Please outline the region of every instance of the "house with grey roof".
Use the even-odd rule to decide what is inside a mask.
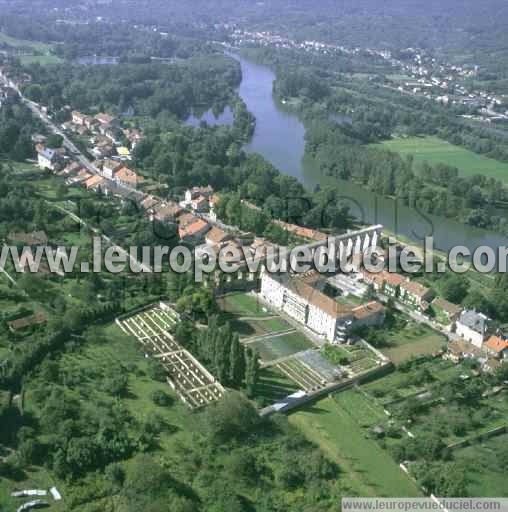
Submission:
[[[41,169],[49,169],[53,171],[56,170],[57,165],[59,161],[59,156],[55,150],[45,147],[38,150],[38,164]]]
[[[466,310],[461,313],[456,323],[456,333],[464,339],[468,341],[478,348],[482,348],[484,342],[488,337],[491,319],[482,313],[478,312],[475,310]]]

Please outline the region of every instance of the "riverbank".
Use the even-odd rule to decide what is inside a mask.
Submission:
[[[456,245],[465,245],[472,252],[481,246],[488,246],[496,250],[499,246],[508,245],[508,239],[501,234],[465,225],[453,220],[423,213],[405,206],[399,201],[380,196],[354,183],[323,175],[315,161],[305,155],[305,127],[295,112],[291,114],[289,105],[282,106],[273,96],[274,72],[266,66],[255,63],[238,54],[225,52],[240,63],[242,71],[242,81],[238,92],[244,101],[248,109],[256,118],[257,123],[251,142],[244,147],[247,151],[260,153],[282,172],[298,179],[311,191],[316,187],[333,187],[338,190],[342,200],[350,205],[352,212],[360,222],[373,224],[382,223],[387,230],[406,238],[413,243],[421,243],[426,236],[434,236],[435,248],[446,252]]]

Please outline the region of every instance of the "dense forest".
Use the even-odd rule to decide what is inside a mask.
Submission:
[[[33,81],[24,90],[28,98],[48,106],[56,112],[66,105],[85,112],[98,111],[109,111],[121,113],[132,107],[137,115],[152,117],[162,112],[166,112],[184,120],[196,108],[208,109],[214,107],[223,108],[235,95],[234,91],[241,79],[241,72],[237,63],[225,57],[219,56],[193,58],[177,64],[137,64],[90,66],[76,66],[62,65],[47,67],[36,65],[27,67]]]
[[[11,159],[17,161],[21,161],[34,156],[34,150],[31,136],[38,128],[42,128],[39,123],[35,121],[29,110],[20,103],[15,103],[6,106],[0,110],[0,157]]]

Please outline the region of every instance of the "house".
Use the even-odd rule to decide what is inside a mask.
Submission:
[[[79,163],[72,161],[64,168],[60,171],[56,172],[56,175],[61,177],[65,177],[72,176],[78,173],[83,167]]]
[[[359,326],[374,327],[384,325],[386,309],[380,302],[374,301],[369,302],[369,303],[361,305],[352,309],[355,321],[354,325]]]
[[[104,178],[100,176],[94,175],[85,181],[84,184],[87,189],[96,191],[100,189],[102,184],[104,184],[105,180]]]
[[[85,124],[85,120],[86,120],[88,116],[78,111],[72,111],[71,113],[72,119],[72,123],[76,125],[84,126]]]
[[[153,210],[153,213],[151,217],[152,222],[154,220],[161,222],[172,222],[176,221],[179,216],[183,211],[181,207],[175,203],[165,203],[157,205]],[[194,216],[193,219],[197,219]]]
[[[131,144],[131,149],[134,149],[139,141],[141,141],[142,137],[142,136],[141,132],[137,129],[124,129],[123,132],[124,136],[128,139]]]
[[[96,131],[95,130],[99,124],[99,121],[95,119],[96,118],[90,116],[86,116],[86,117],[84,120],[84,124],[88,130],[92,131]]]
[[[118,156],[123,160],[129,160],[131,159],[131,155],[130,150],[126,147],[124,146],[116,147]]]
[[[181,224],[178,229],[180,239],[199,239],[203,237],[207,231],[209,231],[211,227],[207,222],[201,219],[196,219],[196,220],[183,226]]]
[[[354,322],[354,315],[351,309],[341,305],[312,286],[309,281],[300,277],[292,277],[288,274],[270,274],[265,272],[262,276],[260,293],[265,300],[276,308],[281,310],[292,318],[299,322],[318,335],[324,337],[329,343],[338,343],[345,342],[348,330]]]
[[[38,155],[38,164],[41,169],[49,169],[53,171],[57,170],[59,159],[58,154],[53,149],[47,148],[41,148],[37,151]]]
[[[114,117],[106,113],[100,113],[95,116],[95,118],[100,124],[101,125],[105,126],[105,125],[109,126],[113,126],[117,123],[117,119]]]
[[[474,359],[482,363],[487,360],[486,353],[465,339],[458,339],[452,341],[448,344],[447,351],[442,358],[450,360],[455,363],[458,363],[465,359]]]
[[[378,273],[373,273],[363,270],[362,272],[364,281],[369,284],[373,285],[375,290],[388,296],[396,298],[401,302],[411,306],[417,307],[421,309],[428,307],[428,301],[432,299],[433,295],[432,290],[399,274],[385,271]]]
[[[104,131],[104,135],[114,144],[117,145],[121,143],[123,139],[123,134],[121,130],[115,127],[109,127]]]
[[[191,204],[192,200],[201,196],[207,199],[213,195],[214,189],[209,185],[206,187],[193,187],[192,189],[188,189],[185,193],[185,203],[189,205]]]
[[[85,170],[86,169],[81,169],[76,175],[67,179],[66,182],[69,186],[76,185],[78,185],[84,182],[89,179],[92,175]]]
[[[440,298],[436,298],[431,303],[432,307],[438,315],[440,313],[445,317],[450,324],[456,321],[463,309],[462,307],[454,304],[444,299]]]
[[[122,168],[123,167],[122,163],[111,159],[106,159],[103,164],[102,167],[102,174],[105,178],[109,179],[113,179],[116,172]]]
[[[327,235],[323,233],[316,230],[285,222],[279,220],[275,220],[274,223],[283,229],[294,235],[298,237],[307,239],[315,241],[321,241],[327,239]]]
[[[189,213],[184,213],[179,216],[178,220],[179,226],[184,227],[194,222],[199,218],[194,215],[195,214]]]
[[[154,196],[149,195],[145,197],[144,197],[140,204],[142,209],[147,212],[151,214],[155,213],[154,212],[154,207],[155,207],[160,204],[160,200],[159,199],[154,197]]]
[[[464,339],[468,341],[478,348],[482,348],[484,342],[488,334],[490,320],[487,316],[474,310],[467,310],[462,312],[456,323],[456,333]]]
[[[106,144],[102,143],[97,145],[91,150],[91,153],[98,159],[106,159],[114,155],[115,154],[115,150],[111,144],[107,143]]]
[[[405,280],[400,284],[399,293],[399,300],[409,305],[417,307],[424,310],[428,307],[428,302],[433,298],[433,294],[432,290],[415,281]]]
[[[484,343],[484,348],[488,354],[494,358],[499,360],[508,361],[508,341],[498,336],[492,336]]]
[[[215,226],[206,234],[205,240],[206,244],[211,245],[218,245],[226,241],[231,239],[231,235],[230,235],[223,230]]]
[[[114,180],[120,185],[131,188],[135,188],[145,180],[130,169],[126,167],[122,167],[117,171],[115,172],[114,176]]]
[[[191,200],[190,205],[191,209],[197,212],[201,212],[207,210],[209,205],[208,203],[208,199],[203,196],[199,196]]]
[[[39,134],[33,134],[31,137],[32,142],[35,144],[45,144],[47,140],[47,138],[45,135]]]

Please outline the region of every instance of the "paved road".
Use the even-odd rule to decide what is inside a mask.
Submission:
[[[22,101],[32,112],[35,115],[41,119],[51,132],[62,137],[64,146],[73,156],[76,160],[90,172],[94,174],[99,174],[99,170],[94,166],[91,163],[65,134],[43,111],[40,105],[30,100],[24,96],[17,86],[11,83],[1,74],[0,78],[4,84],[14,89],[17,93]]]

